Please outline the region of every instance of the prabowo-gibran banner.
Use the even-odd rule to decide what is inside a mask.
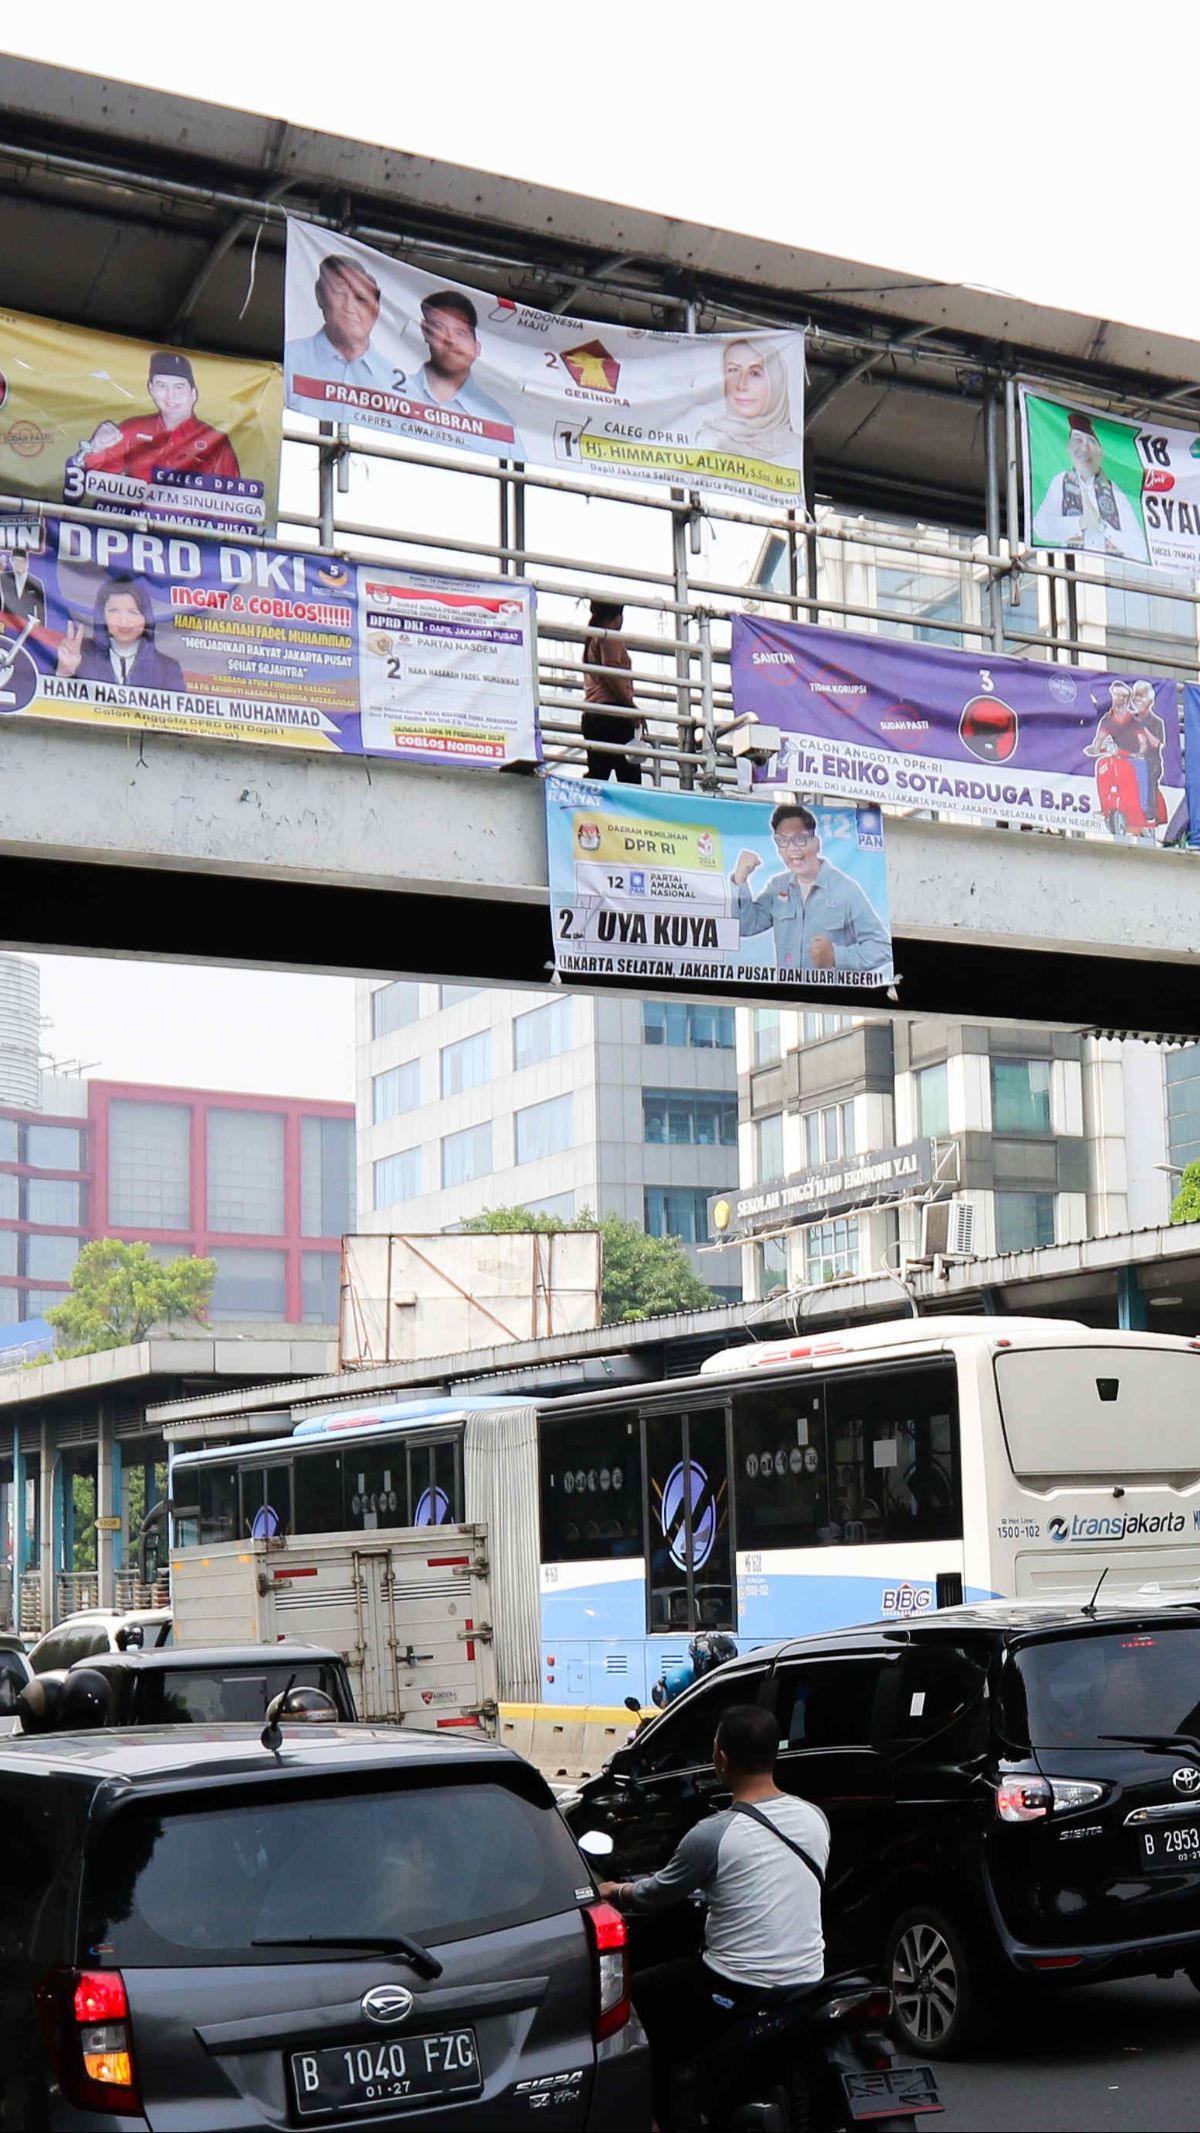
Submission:
[[[522,581],[453,579],[285,549],[66,519],[0,502],[0,717],[36,717],[403,760],[499,768],[540,758],[535,706],[533,592]]]
[[[1088,553],[1196,576],[1200,575],[1200,431],[1130,421],[1021,387],[1026,543],[1033,548]]]
[[[426,273],[352,240],[289,218],[285,302],[286,403],[292,411],[387,432],[421,444],[654,484],[679,483],[788,507],[803,497],[804,335],[799,331],[690,335],[632,329],[552,314]]]
[[[279,365],[188,352],[5,311],[0,312],[0,491],[34,499],[175,521],[189,527],[261,533],[272,529],[276,518],[283,387]]]
[[[905,808],[1055,828],[1091,829],[1148,842],[1157,841],[1182,790],[1175,684],[1134,668],[1120,674],[947,649],[759,618],[735,617],[731,636],[734,710],[779,731],[779,750],[754,771],[756,781]]]
[[[652,985],[675,981],[706,989],[753,984],[866,989],[891,984],[893,965],[882,821],[875,807],[715,798],[550,776],[546,780],[550,896],[556,967],[564,976],[615,976]]]

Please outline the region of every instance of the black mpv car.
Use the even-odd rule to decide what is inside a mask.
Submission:
[[[485,2128],[522,2124],[546,2097],[556,2129],[623,2129],[649,2124],[648,2051],[628,2000],[624,1923],[598,1893],[541,1776],[508,1749],[429,1734],[332,1724],[285,1727],[278,1755],[263,1746],[258,1728],[178,1726],[16,1738],[0,1748],[0,2127],[210,2133],[215,2128]]]
[[[947,1609],[904,1626],[890,1623],[758,1649],[724,1665],[663,1713],[563,1806],[575,1834],[601,1827],[614,1837],[613,1878],[655,1870],[697,1818],[724,1804],[710,1761],[714,1730],[724,1707],[748,1700],[773,1706],[779,1721],[778,1785],[818,1803],[832,1824],[832,1852],[824,1906],[830,1971],[852,1964],[883,1965],[903,2042],[923,2058],[967,2050],[1000,1986],[1186,1972],[1200,1987],[1200,1605],[1068,1606],[995,1602]],[[685,1909],[630,1925],[635,1968],[674,1951],[696,1921]]]

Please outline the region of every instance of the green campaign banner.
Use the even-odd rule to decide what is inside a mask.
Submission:
[[[1023,385],[1020,395],[1025,497],[1024,538],[1030,548],[1094,554],[1195,576],[1200,575],[1200,432],[1124,419],[1077,402],[1052,399]]]

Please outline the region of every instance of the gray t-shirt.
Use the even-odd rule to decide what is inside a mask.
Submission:
[[[716,1973],[742,1985],[775,1987],[814,1983],[823,1977],[824,1955],[819,1884],[809,1868],[776,1836],[745,1815],[726,1810],[698,1823],[681,1841],[669,1862],[657,1873],[629,1883],[625,1907],[641,1914],[663,1908],[700,1889],[708,1898],[705,1961]],[[755,1802],[758,1811],[809,1854],[824,1875],[829,1857],[830,1831],[819,1808],[790,1794]]]

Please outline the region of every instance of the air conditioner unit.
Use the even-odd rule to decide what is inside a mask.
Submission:
[[[922,1210],[921,1257],[928,1260],[935,1257],[969,1259],[975,1257],[974,1244],[975,1208],[957,1197],[927,1203]]]

